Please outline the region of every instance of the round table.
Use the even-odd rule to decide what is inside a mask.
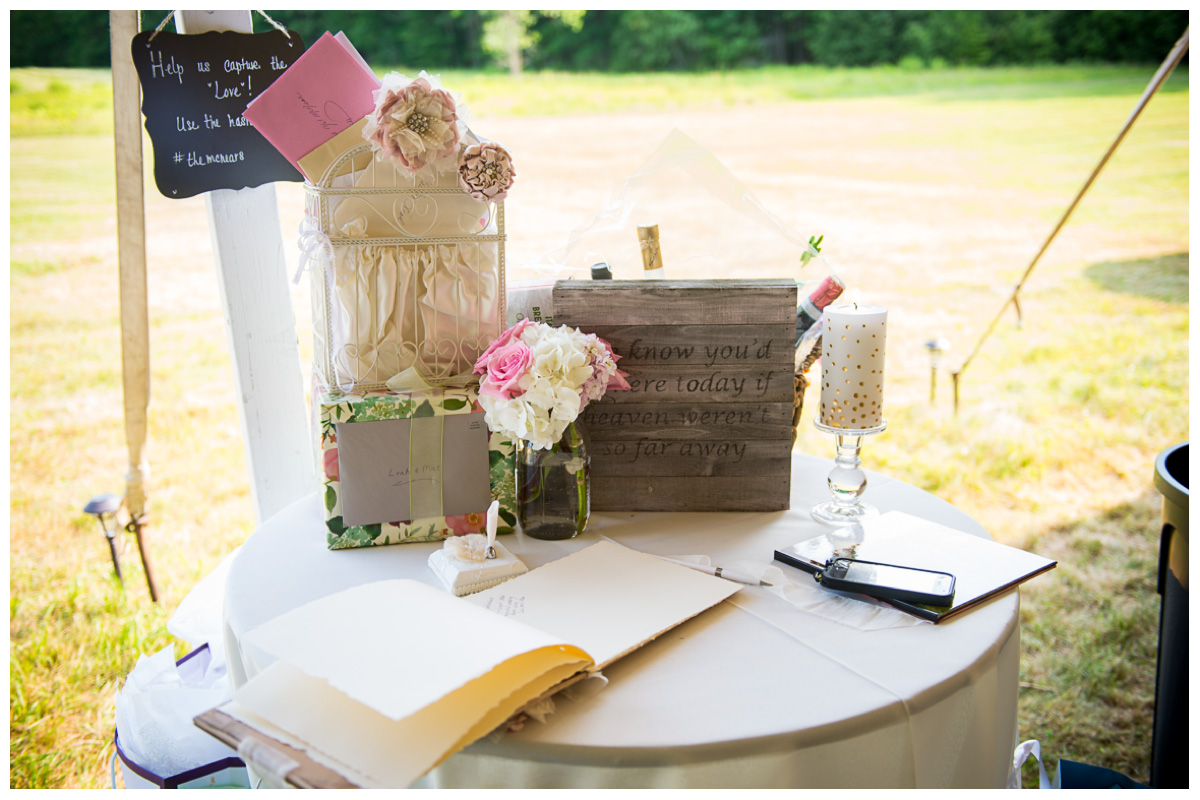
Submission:
[[[607,668],[605,689],[589,696],[561,699],[547,721],[476,742],[421,779],[420,786],[470,788],[1005,787],[1017,738],[1016,714],[1019,661],[1018,592],[1011,591],[937,626],[882,607],[873,629],[849,624],[821,608],[801,608],[766,587],[746,586],[729,600],[674,629]],[[326,550],[322,506],[317,493],[279,512],[251,536],[229,568],[224,613],[230,676],[236,688],[264,667],[238,648],[239,637],[250,629],[300,605],[365,582],[409,577],[441,587],[425,561],[438,542],[336,551]],[[826,498],[825,481],[832,461],[798,454],[793,461],[791,511],[762,513],[594,513],[586,534],[567,542],[542,542],[517,533],[502,539],[531,569],[606,538],[657,555],[708,554],[713,564],[772,563],[773,552],[830,530],[812,520],[807,509]],[[898,510],[986,538],[987,533],[968,516],[938,498],[888,476],[870,472],[867,498],[882,511]],[[780,567],[797,592],[813,582],[810,576],[790,567]]]

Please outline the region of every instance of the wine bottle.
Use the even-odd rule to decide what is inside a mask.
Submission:
[[[648,279],[660,280],[665,278],[665,271],[663,264],[659,239],[659,229],[657,224],[638,226],[637,232],[644,270],[643,278]]]
[[[845,288],[844,284],[834,276],[830,275],[821,281],[813,292],[801,298],[796,314],[795,335],[795,343],[794,347],[798,348],[805,334],[817,322],[826,307],[841,295]]]

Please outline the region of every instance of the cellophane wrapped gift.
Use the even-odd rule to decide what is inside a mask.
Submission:
[[[505,326],[505,236],[503,202],[477,200],[462,188],[456,162],[429,163],[413,173],[375,155],[362,138],[362,123],[329,141],[324,155],[312,154],[327,165],[318,181],[306,184],[306,214],[301,240],[302,260],[313,278],[314,364],[325,384],[346,391],[419,388],[444,384],[471,372],[475,361]]]
[[[512,533],[516,524],[513,441],[502,435],[488,432],[475,386],[406,392],[377,390],[349,393],[334,390],[319,394],[318,422],[323,473],[323,496],[329,549],[340,549],[401,543],[439,541],[450,536],[484,532],[487,508],[494,499],[500,503],[498,533]]]

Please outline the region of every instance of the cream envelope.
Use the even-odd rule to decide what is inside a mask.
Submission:
[[[353,159],[348,159],[333,173],[329,175],[324,174],[338,158],[349,149],[364,143],[362,132],[366,122],[364,118],[299,159],[298,163],[301,170],[311,183],[328,186],[333,178],[348,174],[356,168],[362,169],[370,156],[360,156]]]

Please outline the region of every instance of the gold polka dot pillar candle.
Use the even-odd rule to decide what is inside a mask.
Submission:
[[[887,309],[879,306],[858,304],[849,304],[825,309],[825,327],[822,337],[822,376],[819,423],[829,428],[851,431],[863,431],[878,428],[884,424],[882,410]]]

